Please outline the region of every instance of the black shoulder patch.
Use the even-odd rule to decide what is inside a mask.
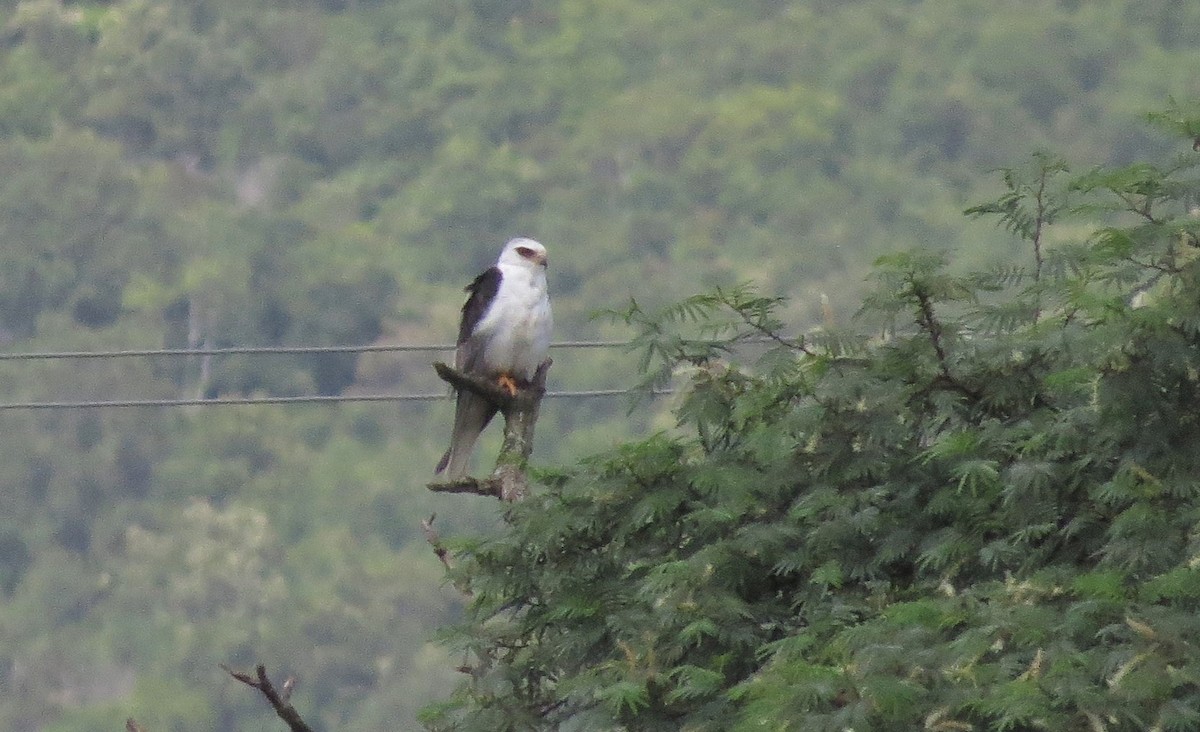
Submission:
[[[500,269],[493,266],[478,276],[471,284],[464,288],[466,292],[470,293],[462,309],[462,315],[457,342],[460,345],[469,338],[478,323],[486,314],[499,288],[502,277]]]

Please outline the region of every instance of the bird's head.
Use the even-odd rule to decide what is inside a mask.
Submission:
[[[548,263],[546,249],[541,243],[529,238],[514,238],[507,243],[502,252],[498,261],[499,265],[517,265],[534,268],[545,268]]]

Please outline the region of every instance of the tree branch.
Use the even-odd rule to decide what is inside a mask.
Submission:
[[[430,491],[448,493],[466,493],[494,497],[507,503],[525,499],[529,491],[525,467],[532,451],[534,432],[541,401],[545,394],[545,382],[552,360],[548,359],[539,365],[530,383],[519,385],[515,394],[511,394],[490,379],[464,373],[439,362],[433,364],[438,376],[458,390],[466,389],[488,401],[502,413],[505,422],[502,445],[491,476],[481,479],[465,476],[450,481],[429,483],[427,487]],[[448,572],[452,570],[452,561],[433,525],[436,514],[420,522],[423,535]],[[460,672],[478,676],[490,665],[491,660],[486,652],[481,652],[478,666],[471,665],[466,657],[458,668]],[[468,582],[461,579],[454,584],[467,598],[474,597]]]
[[[234,671],[222,663],[220,667],[235,679],[261,692],[275,711],[278,717],[286,723],[292,732],[315,732],[312,728],[304,721],[289,701],[291,691],[295,682],[292,676],[285,680],[282,689],[282,693],[276,689],[268,677],[264,665],[260,664],[255,667],[256,675],[252,676],[248,674]]]
[[[438,376],[457,390],[468,390],[492,403],[502,410],[517,398],[511,395],[506,390],[491,379],[459,371],[442,362],[434,362],[433,366]]]
[[[434,528],[433,523],[436,518],[436,514],[432,514],[428,519],[423,519],[420,523],[423,535],[444,567],[448,574],[453,571],[453,564],[449,552],[442,543],[438,531]],[[471,598],[473,593],[467,583],[455,580],[454,585],[466,598]]]
[[[940,377],[933,380],[930,385],[935,386],[939,381],[974,400],[978,400],[981,396],[977,391],[965,385],[952,374],[949,368],[949,357],[942,342],[943,326],[934,313],[932,300],[927,292],[914,286],[913,293],[917,303],[917,324],[928,335],[936,357],[940,373]]]
[[[446,482],[428,483],[428,489],[435,492],[468,493],[495,497],[506,502],[520,501],[529,493],[525,468],[533,446],[534,430],[545,388],[546,377],[553,360],[547,359],[538,368],[529,384],[520,386],[514,396],[490,379],[464,373],[439,362],[433,364],[437,375],[456,389],[466,389],[489,401],[501,412],[505,421],[503,440],[492,475],[484,480],[467,476]]]
[[[501,487],[498,479],[492,478],[479,479],[469,476],[464,476],[448,481],[427,483],[427,489],[433,492],[460,494],[470,494],[501,498]]]
[[[433,523],[436,518],[436,513],[421,521],[422,532],[427,542],[432,548],[439,561],[443,564],[447,571],[452,570],[452,565],[448,555],[448,552],[442,544],[438,532],[433,528]]]

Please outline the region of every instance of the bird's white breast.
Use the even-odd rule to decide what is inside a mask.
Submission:
[[[548,353],[552,328],[552,318],[544,269],[501,265],[502,275],[501,282],[491,306],[474,333],[486,339],[482,358],[488,368],[495,371],[506,371],[529,380]]]

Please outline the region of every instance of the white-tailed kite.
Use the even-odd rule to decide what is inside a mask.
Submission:
[[[546,279],[547,255],[543,245],[529,238],[514,238],[506,244],[496,264],[481,274],[464,290],[470,294],[463,308],[457,344],[455,364],[458,370],[469,374],[494,378],[513,395],[519,384],[527,384],[547,355],[552,331],[552,317]],[[451,480],[464,476],[474,443],[498,410],[491,402],[467,390],[458,390],[454,423],[450,446],[437,465],[434,473],[444,473]]]

